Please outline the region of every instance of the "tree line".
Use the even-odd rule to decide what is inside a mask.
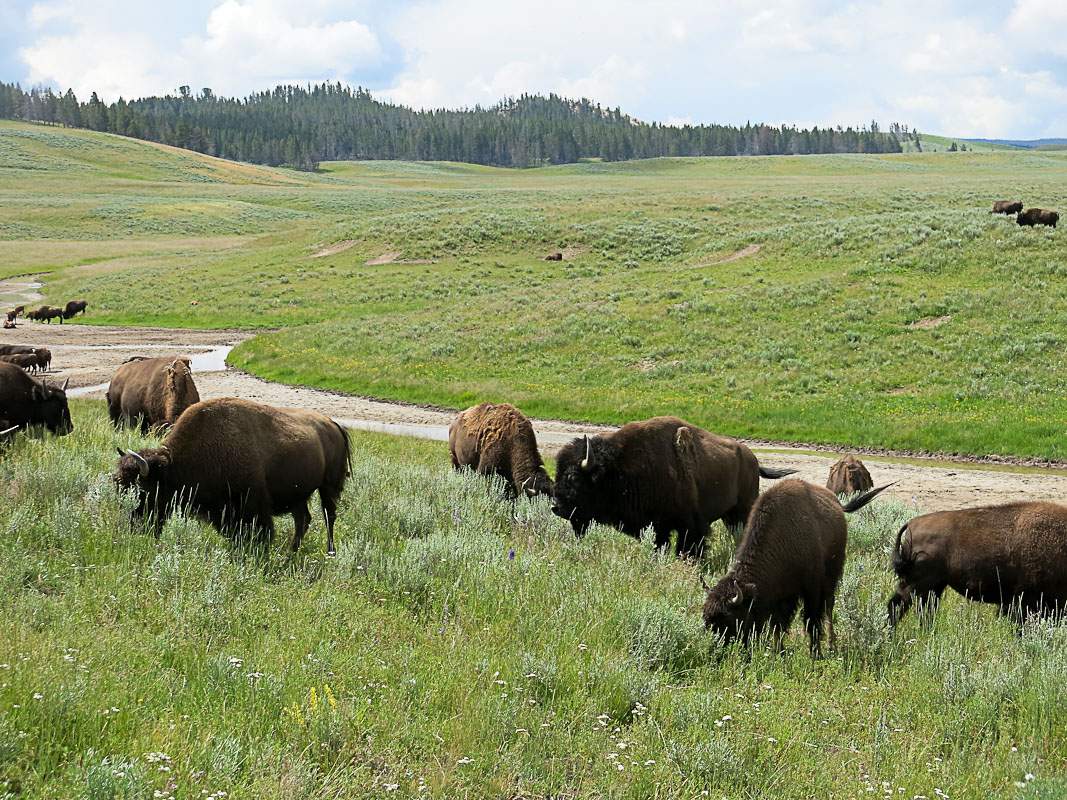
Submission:
[[[573,101],[558,96],[524,95],[491,106],[457,110],[418,110],[378,101],[366,90],[328,83],[305,87],[286,85],[238,99],[217,96],[209,87],[195,93],[184,85],[177,94],[104,104],[95,93],[83,104],[71,90],[59,95],[48,88],[23,89],[17,84],[0,83],[0,118],[25,120],[101,131],[167,144],[237,161],[314,171],[321,161],[372,160],[456,161],[504,167],[527,167],[567,163],[593,158],[614,161],[670,156],[707,156],[901,152],[900,141],[910,133],[897,123],[883,133],[875,122],[860,129],[777,127],[761,124],[738,127],[719,125],[670,126],[644,123],[588,100]]]

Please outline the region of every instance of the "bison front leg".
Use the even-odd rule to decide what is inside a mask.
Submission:
[[[295,554],[299,549],[302,540],[304,536],[309,528],[311,520],[311,515],[306,502],[304,505],[293,509],[292,515],[294,520],[294,532],[291,540],[290,547],[291,552]]]

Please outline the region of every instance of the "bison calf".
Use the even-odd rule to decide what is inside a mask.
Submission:
[[[798,480],[786,480],[767,489],[755,504],[749,519],[731,571],[709,590],[703,609],[704,624],[728,642],[740,635],[745,645],[769,623],[774,637],[774,649],[780,649],[782,633],[788,628],[799,602],[803,601],[803,618],[813,654],[820,651],[823,617],[828,619],[830,646],[834,647],[833,614],[836,588],[843,570],[847,533],[845,514],[862,508],[888,486],[884,486],[862,495],[843,507],[836,495],[824,488]]]
[[[1019,201],[995,201],[993,208],[989,213],[992,214],[1004,214],[1006,215],[1015,214],[1023,210],[1023,203]]]
[[[933,613],[945,588],[950,587],[967,598],[997,605],[1001,613],[1020,619],[1030,612],[1063,611],[1067,601],[1067,506],[1044,502],[1026,502],[926,514],[912,519],[899,530],[895,543],[893,567],[900,580],[898,588],[889,602],[890,623],[895,624],[917,600]]]
[[[852,454],[848,454],[837,461],[831,468],[826,488],[836,494],[852,494],[873,488],[873,481],[863,462],[856,458]]]
[[[160,447],[137,452],[118,450],[120,457],[113,479],[119,490],[136,489],[138,502],[133,515],[153,517],[157,537],[167,516],[181,503],[205,518],[222,533],[236,537],[246,528],[253,528],[259,542],[268,543],[274,536],[273,516],[292,513],[295,525],[290,547],[295,553],[312,520],[307,501],[318,490],[327,526],[327,553],[334,553],[333,531],[337,505],[349,471],[350,455],[348,434],[334,421],[315,411],[272,407],[237,398],[218,398],[194,404],[183,413]]]
[[[452,466],[456,469],[470,468],[484,475],[500,475],[507,483],[509,496],[514,497],[521,491],[532,497],[541,494],[551,496],[554,485],[546,470],[538,450],[533,426],[527,417],[511,404],[482,403],[462,411],[451,424],[449,430],[449,449]]]
[[[1045,225],[1047,226],[1056,227],[1059,217],[1058,213],[1054,211],[1036,208],[1031,208],[1019,213],[1016,220],[1018,225],[1025,226]]]
[[[611,435],[579,438],[564,446],[557,456],[557,471],[552,511],[570,522],[576,534],[582,535],[592,521],[613,526],[630,536],[638,536],[641,530],[652,525],[657,547],[668,545],[672,531],[678,531],[677,553],[699,557],[711,523],[720,518],[728,525],[743,526],[759,492],[759,477],[779,478],[796,471],[762,468],[749,448],[734,439],[715,435],[675,417],[658,417],[649,420],[629,423]]]

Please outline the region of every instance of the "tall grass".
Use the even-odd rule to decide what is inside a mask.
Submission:
[[[848,560],[837,603],[838,651],[813,661],[798,624],[787,638],[784,654],[722,646],[702,629],[699,569],[609,529],[595,527],[580,541],[543,501],[509,503],[498,485],[449,470],[440,444],[353,433],[353,468],[337,524],[337,556],[326,559],[322,524],[314,526],[296,558],[284,552],[290,519],[280,520],[279,541],[266,552],[244,552],[195,519],[170,519],[160,539],[131,531],[123,504],[110,485],[116,446],[140,446],[136,434],[113,431],[98,403],[74,404],[75,432],[66,438],[16,439],[0,455],[0,777],[9,793],[27,797],[383,797],[577,796],[582,797],[903,797],[1053,796],[1063,788],[1067,753],[1067,627],[1049,622],[1027,624],[1021,635],[988,608],[949,597],[928,629],[908,618],[894,636],[886,628],[885,603],[893,587],[886,552],[894,531],[915,509],[883,500],[851,517]],[[728,568],[729,535],[717,524],[703,569],[711,579]]]

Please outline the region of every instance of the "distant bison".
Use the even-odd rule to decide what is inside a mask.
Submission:
[[[779,478],[796,471],[761,468],[752,452],[737,440],[718,436],[672,416],[628,423],[613,434],[576,439],[563,447],[557,457],[557,472],[552,511],[570,522],[578,535],[583,534],[592,521],[613,526],[632,537],[651,524],[658,547],[667,545],[672,530],[678,531],[677,554],[699,556],[711,523],[720,518],[729,526],[743,526],[759,492],[759,477]]]
[[[39,367],[39,359],[34,353],[26,354],[0,355],[0,362],[12,363],[28,372],[36,372]]]
[[[33,348],[33,352],[37,356],[41,370],[46,370],[50,367],[50,363],[52,359],[52,355],[49,349],[45,348]]]
[[[1067,506],[1044,502],[1023,502],[1010,504],[931,513],[913,518],[898,531],[894,551],[893,567],[900,580],[898,588],[889,602],[890,621],[895,624],[917,600],[934,612],[945,588],[950,587],[967,598],[997,605],[1001,613],[1020,619],[1029,613],[1047,611],[1062,612],[1067,604]]]
[[[318,490],[327,526],[327,553],[334,553],[333,533],[337,504],[350,469],[349,436],[336,422],[314,411],[272,407],[237,398],[218,398],[194,404],[182,414],[159,449],[121,451],[114,480],[119,490],[136,489],[138,502],[133,514],[137,517],[151,516],[158,536],[166,518],[179,504],[206,518],[222,533],[237,537],[247,526],[255,530],[258,542],[269,542],[274,536],[273,516],[292,513],[295,531],[289,547],[295,553],[312,520],[307,501]]]
[[[782,633],[788,628],[799,602],[803,603],[803,618],[813,654],[820,651],[823,618],[827,617],[831,649],[834,645],[833,612],[836,589],[844,566],[847,532],[845,514],[861,509],[887,486],[880,487],[861,496],[843,507],[835,494],[824,488],[798,480],[787,480],[768,488],[757,501],[751,513],[732,568],[708,593],[703,609],[704,624],[728,642],[739,636],[745,644],[770,624],[776,649],[780,649]]]
[[[538,451],[534,430],[530,420],[511,404],[483,403],[460,412],[451,424],[449,431],[449,448],[452,466],[456,469],[468,467],[483,475],[499,475],[507,482],[509,495],[515,497],[521,490],[531,497],[540,494],[551,496],[553,485]]]
[[[39,425],[58,435],[65,435],[73,429],[65,392],[68,382],[64,382],[62,388],[55,388],[31,377],[16,365],[0,362],[0,420],[5,420],[5,425],[23,428]]]
[[[158,357],[132,359],[120,365],[114,374],[106,394],[108,414],[114,424],[139,425],[142,432],[165,425],[173,425],[185,409],[199,402],[200,398],[191,374],[189,358]]]
[[[27,354],[34,354],[34,348],[29,346],[8,344],[9,345],[0,345],[0,355]]]
[[[1031,208],[1019,213],[1016,220],[1018,225],[1025,226],[1045,225],[1047,226],[1056,227],[1059,217],[1058,213],[1054,211],[1036,208]]]
[[[831,468],[826,488],[836,494],[852,494],[873,488],[873,481],[863,462],[856,458],[852,454],[848,454],[836,462]]]
[[[557,253],[550,254],[544,257],[544,261],[562,261],[563,255],[559,252],[555,252]]]
[[[50,323],[51,319],[56,318],[62,325],[64,317],[64,311],[60,308],[52,306],[41,306],[34,314],[33,319]]]
[[[1019,201],[995,201],[992,210],[988,213],[993,214],[1004,214],[1006,215],[1015,214],[1023,210],[1023,203]]]
[[[63,310],[63,316],[65,319],[69,319],[73,317],[78,313],[82,313],[84,316],[87,306],[87,301],[83,299],[78,300],[73,300],[68,302]]]
[[[8,320],[4,320],[2,325],[3,329],[16,329],[17,325],[12,321]]]
[[[13,322],[17,319],[18,313],[15,309],[9,309],[6,313],[6,321]]]

